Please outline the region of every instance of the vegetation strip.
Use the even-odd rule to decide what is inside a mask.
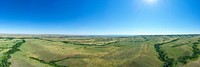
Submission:
[[[200,54],[200,49],[197,48],[197,44],[200,44],[198,42],[194,42],[192,48],[193,48],[192,52],[193,50],[193,54],[190,56],[183,56],[178,58],[178,62],[180,62],[184,64],[185,64],[189,61],[187,60],[197,59]]]
[[[54,66],[54,67],[68,67],[69,66],[59,65],[54,62],[61,61],[61,60],[57,60],[57,61],[49,61],[49,62],[47,62],[43,60],[41,60],[37,58],[34,58],[34,57],[28,57],[30,58],[38,61],[42,63],[47,64],[51,66]],[[63,59],[62,60],[63,60]]]
[[[161,51],[161,47],[160,46],[165,44],[177,41],[179,39],[174,39],[176,40],[173,40],[169,42],[159,44],[155,44],[154,47],[155,47],[157,52],[159,55],[159,59],[164,62],[164,63],[163,67],[172,67],[174,63],[177,64],[178,64],[178,62],[185,64],[190,60],[195,59],[197,59],[200,54],[200,49],[197,48],[197,44],[199,44],[200,40],[197,41],[199,42],[194,42],[192,48],[193,48],[192,52],[193,50],[193,54],[190,56],[182,56],[177,59],[179,60],[174,60],[173,58],[169,58],[166,53],[162,50]]]
[[[57,60],[53,60],[48,62],[54,62],[52,63],[63,61],[67,59],[71,59],[69,58],[73,59],[72,58],[76,59],[81,58],[86,58],[84,57],[75,56],[73,57],[69,57]]]
[[[0,47],[0,49],[8,49],[10,47]]]
[[[68,41],[56,41],[45,39],[39,39],[42,40],[53,42],[61,42],[67,44],[82,45],[87,46],[105,46],[111,44],[118,43],[119,41],[110,42],[105,44],[100,45],[94,44],[88,44],[76,43]]]
[[[180,39],[178,38],[173,40],[172,40],[168,42],[157,44],[154,45],[154,46],[156,50],[159,55],[159,59],[164,62],[164,63],[163,67],[172,67],[174,62],[174,59],[173,58],[169,58],[166,53],[162,50],[161,51],[161,47],[159,46],[161,46],[168,43],[174,42]]]
[[[21,50],[19,49],[18,49],[22,44],[26,42],[27,41],[23,40],[22,41],[17,43],[13,46],[12,46],[10,50],[4,53],[3,54],[2,58],[4,59],[1,59],[0,63],[0,67],[9,67],[11,63],[7,61],[9,60],[8,59],[12,58],[11,57],[11,53],[12,54],[16,52]]]
[[[50,65],[56,67],[67,67],[69,66],[59,65],[55,63],[57,62],[64,61],[64,60],[72,58],[76,59],[79,58],[83,58],[85,57],[75,56],[73,57],[67,57],[62,59],[56,60],[52,60],[48,62],[47,62],[43,60],[37,59],[39,58],[29,57],[30,58],[36,60],[42,63]]]

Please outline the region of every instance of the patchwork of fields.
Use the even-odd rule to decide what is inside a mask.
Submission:
[[[199,59],[200,51],[200,35],[162,35],[152,36],[147,36],[54,36],[15,36],[0,36],[0,67],[200,67],[200,57]]]

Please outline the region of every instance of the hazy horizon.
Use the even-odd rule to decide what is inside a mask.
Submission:
[[[0,0],[0,33],[13,34],[56,34],[79,35],[158,35],[179,34],[200,34],[200,4],[200,0]]]
[[[48,33],[37,33],[39,34],[31,33],[0,33],[0,35],[67,35],[65,36],[69,35],[70,37],[70,35],[74,36],[72,35],[77,36],[91,36],[89,35],[94,36],[92,35],[97,36],[119,36],[117,35],[122,36],[131,36],[144,35],[200,35],[199,33],[168,33],[170,34],[166,33],[162,33],[152,34],[62,34]]]

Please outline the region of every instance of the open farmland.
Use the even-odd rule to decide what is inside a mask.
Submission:
[[[151,35],[145,36],[79,36],[45,35],[24,35],[16,36],[18,35],[8,36],[2,35],[0,38],[0,67],[200,67],[200,57],[199,59],[200,52],[200,35],[161,35],[149,36]]]

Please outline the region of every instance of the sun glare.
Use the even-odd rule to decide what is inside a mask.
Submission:
[[[156,0],[145,0],[143,1],[149,4],[154,4],[158,1]]]

